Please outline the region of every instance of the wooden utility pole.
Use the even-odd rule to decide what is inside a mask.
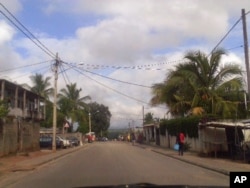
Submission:
[[[242,9],[242,16],[243,32],[244,45],[245,61],[246,68],[247,78],[247,85],[248,89],[247,91],[248,95],[247,96],[249,97],[247,97],[249,100],[250,90],[250,80],[249,59],[248,43],[247,31],[246,20],[246,16],[245,9]]]
[[[144,126],[144,106],[142,106],[142,126]]]
[[[56,135],[57,119],[57,87],[58,73],[58,69],[59,63],[58,54],[56,54],[56,58],[54,66],[54,70],[53,70],[55,74],[54,75],[54,95],[53,112],[53,138],[52,149],[55,153],[56,149]]]
[[[92,132],[91,127],[91,113],[89,108],[89,136],[91,136],[91,130]]]

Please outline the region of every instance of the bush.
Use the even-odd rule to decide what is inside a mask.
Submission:
[[[183,150],[184,148],[184,151],[189,151],[191,148],[191,144],[187,142],[185,142],[183,148],[184,146]]]
[[[200,119],[200,117],[196,117],[192,116],[194,117],[179,118],[167,120],[162,121],[160,124],[160,133],[161,135],[165,135],[166,129],[171,136],[176,136],[179,132],[183,132],[187,137],[187,135],[191,138],[198,138],[198,126]]]
[[[0,101],[0,118],[2,118],[6,117],[9,112],[7,103],[4,101]]]

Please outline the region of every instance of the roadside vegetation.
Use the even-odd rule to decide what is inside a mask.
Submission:
[[[176,135],[178,131],[185,131],[190,137],[197,137],[197,130],[198,119],[208,120],[211,119],[232,120],[243,119],[247,117],[247,109],[245,108],[244,97],[245,96],[244,87],[243,70],[236,64],[231,62],[227,63],[222,62],[222,58],[227,52],[223,49],[218,49],[209,54],[199,51],[190,51],[185,54],[185,62],[177,65],[171,70],[169,70],[163,83],[157,83],[153,85],[151,103],[154,106],[165,104],[168,109],[168,112],[173,119],[171,120],[166,120],[161,122],[161,133],[163,134],[167,128],[171,135]],[[187,120],[182,120],[186,118]]]
[[[4,101],[0,101],[0,120],[5,117],[6,117],[9,111],[8,108],[7,103]]]
[[[82,96],[82,89],[77,87],[77,83],[71,83],[66,85],[66,87],[61,89],[58,94],[57,113],[57,128],[62,128],[66,121],[70,121],[70,127],[68,130],[69,132],[78,131],[86,134],[89,130],[89,113],[93,114],[98,111],[98,113],[92,116],[91,123],[92,131],[95,131],[97,135],[107,132],[108,127],[109,129],[110,123],[111,114],[107,106],[93,102],[86,103],[92,99],[89,95]],[[31,90],[45,99],[46,107],[46,117],[45,121],[41,122],[41,126],[49,128],[53,126],[53,102],[52,102],[54,90],[51,86],[51,77],[44,78],[42,74],[36,74],[31,76],[32,85]],[[73,123],[79,124],[77,130],[73,130]]]

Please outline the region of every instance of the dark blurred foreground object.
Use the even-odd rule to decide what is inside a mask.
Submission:
[[[196,185],[198,186],[188,185],[157,185],[149,183],[138,183],[136,184],[127,184],[121,185],[105,186],[86,186],[89,188],[138,188],[142,187],[151,188],[151,187],[153,188],[157,187],[156,188],[160,187],[163,188],[227,188],[230,186],[202,186]],[[77,188],[87,188],[85,187],[74,187]]]

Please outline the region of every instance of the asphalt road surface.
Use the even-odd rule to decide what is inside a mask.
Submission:
[[[141,148],[128,143],[118,142],[96,142],[90,144],[86,147],[57,160],[49,163],[31,172],[18,172],[14,173],[15,179],[8,187],[15,188],[31,188],[80,187],[128,184],[139,183],[150,183],[160,185],[199,185],[222,186],[229,186],[229,177],[221,174],[198,167],[154,152],[150,150]]]

